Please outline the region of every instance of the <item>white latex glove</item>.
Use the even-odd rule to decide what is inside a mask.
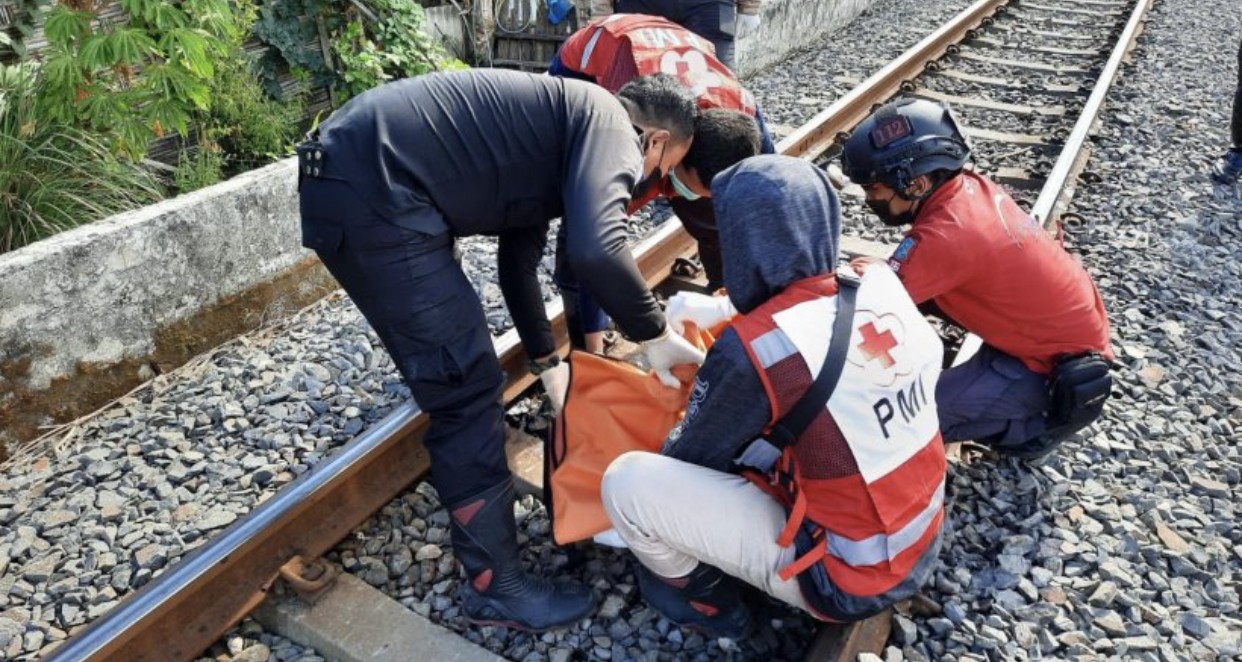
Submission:
[[[745,14],[736,14],[735,38],[740,38],[750,34],[758,30],[761,20],[759,15]]]
[[[566,400],[570,377],[570,368],[568,362],[562,361],[559,365],[542,372],[539,376],[555,415],[560,415]]]
[[[729,298],[725,296],[712,296],[691,292],[679,292],[670,299],[665,314],[669,325],[677,335],[683,333],[686,320],[692,322],[701,329],[708,329],[735,316],[737,312]]]
[[[643,347],[648,363],[663,384],[671,388],[680,388],[680,381],[670,372],[673,366],[690,364],[701,365],[705,359],[705,353],[687,341],[680,335],[672,332],[671,326],[666,325],[665,331],[661,336],[643,343]]]

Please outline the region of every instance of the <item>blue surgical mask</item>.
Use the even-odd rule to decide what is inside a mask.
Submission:
[[[668,146],[666,141],[662,145],[661,155],[657,161],[657,165],[650,174],[638,181],[631,192],[631,199],[641,199],[665,177],[658,164],[663,161],[665,152]],[[650,135],[642,131],[641,127],[633,126],[640,137],[640,155],[644,160],[650,147]]]
[[[694,201],[700,199],[701,195],[693,191],[676,177],[675,170],[670,170],[668,177],[676,193],[688,201]]]

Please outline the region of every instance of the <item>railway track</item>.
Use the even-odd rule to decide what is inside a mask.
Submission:
[[[1077,179],[1090,156],[1088,140],[1109,89],[1134,42],[1153,0],[980,0],[779,142],[778,152],[818,161],[833,156],[838,140],[877,104],[900,93],[950,101],[961,115],[975,144],[978,164],[1010,186],[1047,228],[1063,217]],[[69,640],[54,653],[53,660],[164,660],[193,658],[261,602],[278,577],[302,578],[304,561],[324,555],[358,525],[429,470],[427,455],[418,443],[428,418],[408,402]],[[807,659],[853,659],[862,651],[879,652],[888,638],[888,620],[885,616],[858,625],[826,627],[808,649]],[[694,241],[675,223],[667,223],[633,248],[642,274],[652,288],[669,279],[674,261],[694,254]],[[512,401],[532,384],[515,331],[494,340],[506,376],[505,401]],[[872,254],[883,247],[845,239],[845,252]],[[563,316],[554,309],[557,341],[566,344]]]

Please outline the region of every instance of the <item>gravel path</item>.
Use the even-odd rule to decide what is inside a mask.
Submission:
[[[1242,399],[1237,241],[1242,233],[1242,204],[1215,202],[1207,195],[1206,166],[1225,144],[1239,16],[1212,15],[1190,0],[1160,0],[1144,37],[1142,50],[1113,99],[1091,168],[1102,180],[1079,190],[1074,209],[1090,222],[1071,239],[1101,283],[1124,370],[1106,421],[1038,468],[983,459],[953,468],[950,508],[952,532],[930,595],[939,613],[896,618],[888,659],[1209,659],[1239,655],[1238,593],[1242,535],[1234,526],[1236,486],[1242,471],[1236,437]],[[0,659],[33,659],[110,607],[409,397],[386,354],[347,299],[336,297],[314,305],[296,318],[231,344],[155,382],[90,421],[85,421],[47,457],[8,467],[0,476]],[[548,544],[546,514],[529,498],[519,506],[529,561],[585,579],[606,595],[602,612],[569,631],[533,637],[495,628],[469,629],[465,635],[511,659],[795,659],[811,630],[809,619],[779,607],[766,614],[760,634],[746,642],[708,641],[670,627],[639,600],[624,555],[592,548],[575,559]],[[821,50],[799,54],[784,67],[749,81],[773,122],[795,127],[848,88],[833,77],[863,78],[968,2],[913,3],[884,0]],[[451,594],[456,580],[443,511],[425,484],[394,501],[333,554],[346,568],[449,627],[463,627]],[[316,656],[245,623],[204,660],[317,660]],[[495,266],[486,241],[474,241],[467,250],[468,266],[498,332],[510,324],[488,275]],[[847,205],[848,228],[877,236],[856,205]],[[894,14],[904,27],[889,33]]]
[[[1090,167],[1102,180],[1079,188],[1073,209],[1089,222],[1071,238],[1101,287],[1113,323],[1114,343],[1122,369],[1106,419],[1039,467],[981,461],[954,467],[950,502],[953,531],[930,595],[944,607],[941,616],[897,621],[893,643],[903,645],[906,659],[1071,659],[1204,660],[1237,658],[1242,624],[1238,615],[1242,533],[1235,525],[1237,486],[1242,466],[1236,430],[1242,422],[1241,335],[1238,241],[1242,236],[1242,203],[1214,202],[1205,178],[1207,166],[1225,147],[1237,41],[1242,35],[1242,14],[1213,15],[1191,0],[1161,0],[1150,18],[1135,63],[1112,95]]]

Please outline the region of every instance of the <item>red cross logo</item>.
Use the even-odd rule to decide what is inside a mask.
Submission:
[[[698,96],[705,94],[712,89],[724,86],[725,82],[721,75],[710,67],[703,53],[692,50],[681,52],[674,50],[668,50],[659,58],[660,72],[676,76]]]
[[[863,337],[863,342],[858,346],[868,361],[875,359],[879,359],[883,368],[887,369],[895,365],[895,361],[889,351],[899,345],[891,332],[886,330],[880,334],[873,322],[869,322],[859,329]]]

